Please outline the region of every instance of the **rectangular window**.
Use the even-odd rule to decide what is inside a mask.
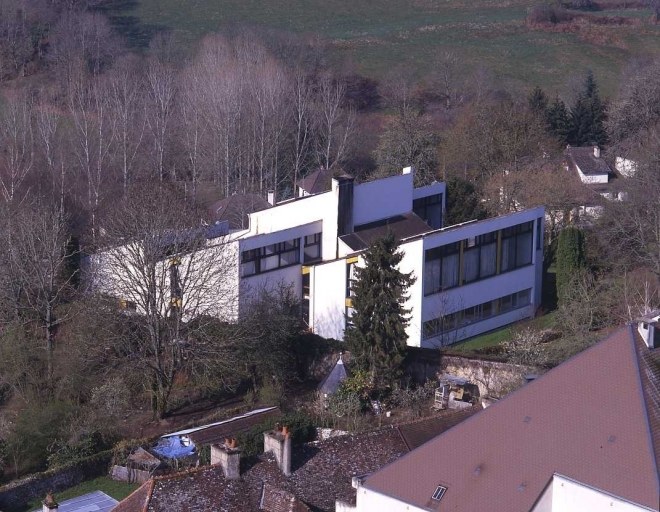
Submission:
[[[437,293],[441,290],[441,283],[442,253],[440,248],[436,248],[425,251],[424,281],[424,294],[429,295]]]
[[[506,272],[528,265],[532,263],[533,231],[534,221],[530,221],[519,225],[506,228],[502,230],[501,272]]]
[[[441,316],[438,318],[427,321],[423,325],[422,335],[424,339],[448,333],[456,329],[470,325],[511,311],[516,309],[525,307],[531,304],[531,289],[526,289],[503,297],[474,306],[465,309],[454,313]]]
[[[307,263],[320,260],[322,256],[321,243],[322,237],[322,233],[318,233],[311,235],[304,237],[304,262]]]
[[[243,251],[241,255],[241,274],[244,277],[282,268],[300,263],[300,239],[293,239],[288,241],[275,244],[271,244],[257,249]]]
[[[432,229],[437,229],[442,227],[442,193],[433,195],[413,200],[413,212],[427,223]]]

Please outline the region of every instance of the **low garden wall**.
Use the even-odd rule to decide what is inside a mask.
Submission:
[[[109,465],[112,458],[112,451],[108,450],[79,461],[74,462],[63,467],[34,474],[12,482],[0,487],[0,511],[10,512],[24,509],[29,502],[36,498],[44,498],[49,491],[56,493],[78,484],[86,480],[107,474]]]
[[[499,397],[520,386],[524,381],[524,375],[542,373],[536,368],[523,366],[494,360],[461,356],[454,354],[449,355],[436,350],[422,349],[409,350],[406,360],[406,368],[408,372],[417,382],[422,383],[430,379],[434,379],[444,373],[464,378],[478,387],[481,396]]]

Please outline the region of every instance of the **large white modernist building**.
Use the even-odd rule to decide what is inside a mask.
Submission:
[[[412,312],[408,331],[408,345],[420,347],[436,347],[449,344],[532,316],[540,303],[543,249],[543,207],[535,208],[495,218],[442,227],[447,186],[443,183],[414,188],[412,168],[406,168],[401,175],[358,184],[349,175],[334,177],[327,171],[318,171],[302,181],[296,198],[273,204],[268,208],[245,214],[248,219],[237,224],[248,228],[228,229],[226,234],[209,241],[209,250],[221,244],[236,262],[223,280],[223,297],[229,288],[238,297],[227,317],[238,318],[259,291],[285,284],[296,290],[303,305],[304,320],[315,333],[325,337],[343,339],[346,324],[351,314],[351,282],[355,267],[361,265],[361,255],[371,242],[391,231],[399,241],[404,257],[400,265],[402,272],[413,272],[417,282],[410,288],[407,306]]]

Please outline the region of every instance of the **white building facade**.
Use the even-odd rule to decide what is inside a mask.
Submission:
[[[406,168],[401,175],[358,184],[349,176],[333,177],[329,191],[311,194],[300,191],[296,198],[278,203],[268,209],[249,214],[249,228],[232,232],[208,242],[213,248],[222,245],[239,260],[225,276],[223,286],[234,289],[236,294],[235,309],[226,318],[238,318],[260,291],[282,285],[291,287],[301,299],[304,320],[312,331],[324,337],[342,339],[352,311],[351,286],[355,267],[362,264],[362,255],[371,242],[390,231],[398,238],[404,256],[399,270],[413,273],[416,280],[409,290],[406,307],[412,311],[407,333],[409,346],[440,347],[533,316],[541,301],[544,208],[539,207],[500,217],[443,227],[446,191],[444,182],[414,188],[412,168]]]

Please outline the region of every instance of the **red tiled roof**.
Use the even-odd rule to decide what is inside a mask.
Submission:
[[[655,450],[649,433],[648,396],[642,389],[634,331],[628,326],[564,363],[490,407],[482,411],[366,479],[364,487],[425,509],[431,502],[438,510],[471,511],[491,510],[513,512],[529,511],[552,477],[556,473],[640,505],[656,509],[660,496]],[[434,504],[429,500],[438,485],[447,486],[446,493],[440,502]]]

